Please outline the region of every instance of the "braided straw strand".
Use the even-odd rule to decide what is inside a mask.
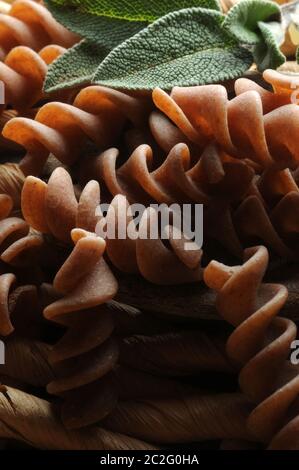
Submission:
[[[117,386],[121,400],[117,407],[101,424],[105,429],[137,439],[147,440],[156,443],[169,444],[187,442],[196,442],[211,439],[250,439],[245,423],[251,408],[247,400],[240,394],[200,394],[194,389],[171,380],[128,369],[118,368],[115,372],[114,382]],[[49,346],[36,342],[30,343],[33,348],[26,358],[21,359],[25,368],[29,367],[29,373],[24,378],[24,372],[17,363],[19,354],[23,356],[29,347],[28,341],[14,339],[8,346],[8,359],[12,365],[11,370],[21,379],[30,380],[35,386],[53,377],[53,371],[47,362],[46,356],[49,352]],[[62,448],[65,444],[59,432],[56,436],[56,448]],[[78,431],[64,431],[70,436],[86,432],[82,429]],[[85,398],[83,394],[79,407],[85,406]],[[26,395],[21,395],[23,401],[26,409]],[[28,438],[30,434],[26,428],[23,435]],[[36,372],[36,367],[41,371],[40,377]],[[35,397],[31,395],[30,400],[36,401]],[[27,416],[26,424],[32,418]],[[87,427],[86,431],[95,428]],[[42,403],[37,402],[39,407]],[[44,418],[50,419],[50,416]]]
[[[0,165],[0,193],[9,196],[12,200],[13,208],[17,210],[20,206],[21,200],[21,193],[22,189],[25,179],[25,177],[18,164],[11,163],[8,163]]]
[[[39,449],[60,450],[150,450],[158,449],[154,446],[120,434],[114,433],[98,427],[90,427],[85,429],[74,431],[66,430],[60,421],[57,407],[49,402],[10,387],[1,386],[0,401],[0,436],[4,438],[13,439],[24,442]]]
[[[130,401],[120,404],[103,422],[104,427],[114,432],[119,432],[137,438],[146,440],[155,443],[169,444],[187,442],[197,442],[216,439],[226,438],[251,440],[245,425],[251,407],[241,394],[221,394],[193,394],[178,398],[169,398],[165,399]]]

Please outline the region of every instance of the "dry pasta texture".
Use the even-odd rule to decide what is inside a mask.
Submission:
[[[247,421],[247,425],[253,440],[262,442],[271,449],[298,449],[298,392],[299,388],[298,373],[298,366],[292,364],[289,359],[291,345],[297,334],[297,327],[290,319],[277,317],[288,296],[287,290],[283,285],[262,283],[268,264],[268,254],[267,249],[261,246],[245,250],[243,266],[229,267],[214,261],[207,267],[204,276],[207,285],[218,292],[216,306],[221,316],[235,328],[227,343],[227,353],[230,358],[240,369],[239,381],[241,389],[246,396],[255,406]]]

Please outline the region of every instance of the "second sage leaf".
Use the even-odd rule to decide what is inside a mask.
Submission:
[[[225,17],[220,12],[199,8],[190,8],[166,15],[117,47],[108,55],[100,65],[94,77],[94,83],[116,88],[131,89],[152,89],[158,86],[167,89],[177,86],[187,86],[219,82],[239,77],[249,68],[253,61],[252,54],[246,49],[242,47],[221,27]]]

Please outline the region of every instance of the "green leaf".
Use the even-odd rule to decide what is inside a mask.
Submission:
[[[129,21],[97,16],[82,12],[72,7],[68,8],[56,5],[53,0],[45,0],[46,4],[56,20],[72,31],[78,34],[82,37],[92,42],[97,43],[111,50],[112,49],[125,40],[140,31],[145,25],[144,23],[136,22],[129,22]]]
[[[93,15],[103,16],[111,18],[125,19],[129,21],[152,22],[170,12],[190,7],[200,7],[214,9],[220,11],[220,6],[217,0],[132,0],[53,0],[52,3],[66,7],[76,7],[81,12],[89,13]]]
[[[79,44],[76,45],[54,61],[49,67],[47,75],[44,84],[44,90],[48,93],[84,84],[90,83],[95,72],[100,62],[106,57],[110,50],[100,45],[94,44],[83,39]]]
[[[229,11],[223,24],[223,28],[227,31],[237,40],[241,43],[253,45],[260,43],[260,37],[259,22],[274,21],[281,21],[281,10],[277,4],[267,0],[244,0],[237,4]]]
[[[62,24],[72,31],[78,34],[86,40],[68,51],[64,56],[59,58],[50,68],[46,78],[45,91],[50,92],[87,83],[95,72],[97,67],[111,50],[121,43],[141,30],[148,25],[148,18],[152,18],[188,3],[207,6],[213,9],[219,9],[218,0],[170,0],[166,1],[150,0],[127,0],[126,2],[118,0],[97,0],[93,1],[83,0],[44,0],[47,6],[55,18]],[[99,47],[92,47],[92,43],[97,44]],[[132,21],[135,17],[139,21]]]
[[[272,23],[265,23],[261,21],[258,24],[262,37],[259,43],[255,46],[253,51],[254,59],[258,67],[261,72],[268,68],[276,69],[286,61],[285,55],[280,51],[279,44],[281,44],[281,38],[280,34],[281,30],[279,23],[276,22]]]
[[[252,53],[241,47],[222,27],[225,16],[216,11],[198,8],[191,8],[168,14],[117,47],[107,56],[97,70],[93,82],[111,87],[129,89],[152,89],[157,86],[168,89],[176,85],[183,86],[211,83],[236,78],[249,68],[253,61]]]

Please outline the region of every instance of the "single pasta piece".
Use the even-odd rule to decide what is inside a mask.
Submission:
[[[113,227],[114,237],[107,237],[107,254],[110,260],[119,270],[129,273],[141,273],[143,277],[154,284],[167,285],[181,284],[200,281],[202,277],[202,269],[201,264],[202,250],[198,248],[188,251],[184,245],[189,241],[179,229],[171,225],[164,227],[168,233],[169,246],[165,245],[160,235],[152,236],[152,230],[159,228],[159,215],[157,210],[152,207],[147,208],[142,215],[138,228],[134,225],[133,216],[128,201],[124,196],[118,195],[113,200],[109,208],[103,226]],[[120,230],[125,225],[127,237],[123,237]]]
[[[37,175],[41,172],[50,153],[54,154],[63,164],[69,165],[74,163],[81,155],[88,141],[91,141],[100,148],[110,145],[117,139],[127,120],[131,121],[138,127],[145,124],[148,116],[150,103],[147,98],[138,98],[127,95],[118,91],[98,86],[90,86],[80,91],[74,101],[73,106],[59,102],[48,103],[41,108],[36,115],[34,120],[26,118],[18,118],[10,120],[3,129],[3,136],[14,141],[26,148],[27,154],[20,163],[21,170],[27,175]]]
[[[31,303],[36,290],[35,286],[16,286],[17,279],[15,274],[8,272],[7,266],[3,263],[22,265],[28,258],[32,260],[35,251],[39,249],[43,243],[42,237],[37,234],[29,234],[29,226],[24,220],[16,217],[8,217],[13,207],[13,201],[11,197],[6,194],[0,194],[0,244],[1,248],[0,285],[0,336],[6,336],[11,334],[14,330],[14,328],[11,316],[19,309],[26,311],[25,304],[29,294]]]
[[[54,44],[67,48],[72,46],[79,40],[78,36],[73,34],[61,25],[54,19],[49,11],[41,4],[28,0],[15,0],[7,14],[0,13],[0,57],[2,61],[12,48],[19,45],[26,46],[36,51],[40,50],[47,45]]]
[[[298,366],[292,364],[288,358],[291,351],[291,345],[297,334],[297,327],[291,320],[277,316],[284,305],[288,295],[288,291],[283,285],[275,284],[267,284],[262,282],[268,263],[268,253],[265,247],[260,246],[244,250],[244,265],[231,267],[212,261],[206,269],[204,275],[206,284],[218,292],[216,307],[221,316],[235,328],[227,343],[227,353],[230,358],[240,369],[239,381],[242,392],[256,406],[248,418],[247,427],[253,439],[264,443],[269,449],[290,449],[295,450],[299,448],[298,431],[299,422],[298,415],[298,399],[299,385]]]
[[[265,81],[271,84],[277,96],[281,98],[281,100],[290,101],[294,100],[295,104],[298,104],[298,89],[299,85],[298,74],[298,69],[297,73],[278,71],[269,69],[263,73],[263,77]]]
[[[16,287],[15,285],[17,280],[15,275],[11,273],[0,274],[0,299],[1,303],[0,312],[0,336],[9,336],[15,329],[10,316],[14,316],[16,309],[22,309],[23,316],[28,310],[28,301],[27,303],[28,296],[32,299],[36,293],[36,288],[33,286],[28,286]]]
[[[17,110],[21,112],[31,107],[44,97],[43,88],[44,79],[47,72],[48,65],[58,57],[66,50],[60,46],[50,45],[44,48],[38,53],[31,49],[25,46],[19,46],[12,49],[3,62],[0,63],[0,80],[5,84],[5,102],[2,106],[11,105]]]
[[[71,429],[83,427],[99,421],[113,409],[117,401],[117,392],[109,374],[117,364],[118,358],[118,348],[116,343],[111,337],[114,326],[111,311],[100,307],[115,296],[118,286],[114,277],[102,257],[105,247],[104,240],[87,233],[76,233],[76,229],[72,232],[75,243],[75,247],[55,276],[53,283],[54,290],[59,294],[59,298],[44,309],[45,318],[66,326],[67,331],[60,341],[52,348],[49,359],[57,375],[47,386],[48,393],[63,395],[62,414],[62,419],[67,428]]]
[[[261,168],[277,167],[280,169],[297,167],[299,160],[298,150],[295,142],[299,127],[299,110],[296,104],[290,104],[290,98],[265,91],[256,83],[246,79],[240,79],[235,82],[236,97],[229,100],[225,87],[221,85],[211,85],[188,87],[183,88],[175,87],[170,95],[158,88],[153,91],[153,100],[155,104],[177,127],[190,141],[202,147],[211,141],[216,141],[218,145],[230,155],[239,158],[246,158],[253,161]],[[163,141],[162,134],[158,140]]]
[[[298,257],[298,244],[299,226],[298,222],[299,206],[299,189],[296,182],[296,173],[291,173],[288,169],[280,171],[271,169],[264,172],[260,177],[256,177],[248,193],[235,208],[225,204],[208,207],[206,211],[205,227],[206,235],[217,240],[231,252],[241,258],[244,247],[261,242],[280,256],[290,258]]]
[[[189,147],[181,142],[172,148],[167,157],[158,168],[153,169],[155,162],[152,149],[147,145],[140,145],[122,166],[118,166],[119,151],[115,148],[110,149],[105,151],[97,157],[84,160],[81,165],[95,179],[104,183],[111,195],[116,196],[120,194],[126,196],[131,203],[138,202],[146,205],[155,202],[168,204],[194,202],[207,205],[218,200],[237,201],[248,192],[255,172],[245,162],[234,159],[224,154],[213,144],[207,146],[197,162],[192,165]]]

